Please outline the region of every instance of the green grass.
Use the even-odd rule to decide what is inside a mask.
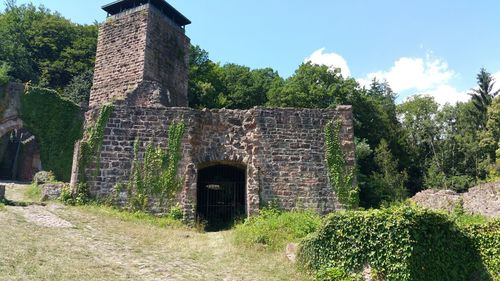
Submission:
[[[138,224],[145,224],[153,226],[162,227],[169,227],[188,228],[181,221],[167,216],[157,216],[147,213],[138,211],[136,212],[131,212],[117,209],[113,207],[99,204],[89,204],[87,205],[82,205],[77,207],[83,210],[88,211],[97,215],[102,215],[106,216],[120,219],[121,221],[130,222]]]
[[[5,209],[5,204],[2,202],[0,202],[0,211],[4,211],[6,208]]]
[[[246,219],[244,223],[237,225],[234,229],[234,241],[236,245],[242,246],[248,248],[264,248],[272,251],[284,249],[287,243],[298,242],[308,234],[315,231],[322,221],[319,215],[311,211],[298,211],[282,212],[272,209],[262,209],[260,215]]]
[[[24,196],[29,200],[31,201],[38,202],[41,200],[42,192],[41,187],[35,184],[32,184],[27,187],[24,192]]]

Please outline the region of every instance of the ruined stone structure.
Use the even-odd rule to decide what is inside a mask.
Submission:
[[[86,115],[87,128],[96,118],[103,103],[110,102],[114,103],[114,110],[106,126],[98,169],[92,168],[79,172],[90,175],[98,171],[98,176],[88,182],[92,194],[98,197],[105,197],[111,194],[116,184],[129,180],[133,157],[133,146],[136,139],[140,139],[142,152],[145,143],[150,142],[166,147],[169,124],[181,121],[187,126],[182,141],[182,158],[178,171],[183,180],[182,190],[178,197],[186,217],[191,218],[202,213],[201,206],[208,209],[210,204],[220,204],[217,200],[211,203],[209,197],[221,192],[218,188],[229,181],[243,183],[233,187],[242,189],[235,193],[230,206],[243,205],[246,215],[255,214],[263,204],[273,201],[283,209],[302,208],[312,208],[323,214],[341,208],[329,183],[325,159],[324,126],[331,120],[341,120],[341,144],[349,165],[354,165],[353,124],[351,106],[340,106],[335,109],[301,109],[283,108],[279,109],[255,108],[247,110],[210,109],[198,110],[187,107],[188,40],[182,27],[190,22],[164,1],[128,1],[124,0],[103,7],[112,16],[100,27],[94,83],[91,94],[89,110]],[[79,170],[75,159],[73,171]]]
[[[36,172],[42,170],[42,165],[40,157],[40,150],[36,138],[24,128],[24,124],[20,115],[20,98],[24,91],[24,85],[20,83],[9,83],[0,89],[0,179],[7,180],[11,180],[30,181]]]
[[[477,214],[494,218],[500,217],[500,181],[480,184],[479,185],[471,188],[465,193],[460,193],[450,190],[445,190],[429,189],[419,192],[411,198],[419,206],[435,210],[441,210],[451,212],[461,204],[464,211],[470,214]]]

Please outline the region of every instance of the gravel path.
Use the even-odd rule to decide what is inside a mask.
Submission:
[[[9,206],[8,209],[14,212],[22,215],[28,222],[33,223],[39,226],[45,227],[62,228],[70,228],[74,226],[68,221],[62,219],[53,213],[49,211],[49,207],[34,205],[24,207],[13,207]]]

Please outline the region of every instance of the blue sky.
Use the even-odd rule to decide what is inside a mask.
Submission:
[[[467,99],[466,92],[476,84],[475,77],[482,66],[494,74],[500,87],[500,22],[498,16],[500,1],[494,0],[469,1],[465,0],[419,1],[381,0],[377,1],[365,0],[337,1],[331,0],[255,0],[251,1],[231,0],[170,0],[169,2],[193,22],[186,30],[193,44],[197,44],[208,51],[212,60],[223,63],[232,62],[249,66],[253,68],[272,67],[285,77],[291,76],[300,63],[308,59],[314,62],[342,68],[342,73],[355,78],[362,83],[366,83],[373,77],[387,79],[393,88],[402,98],[419,93],[433,96],[441,103]],[[43,5],[78,23],[90,23],[103,20],[107,14],[99,8],[113,0],[65,0],[18,0],[19,4],[30,2]]]

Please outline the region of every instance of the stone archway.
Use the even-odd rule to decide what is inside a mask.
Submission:
[[[196,214],[198,219],[206,223],[206,230],[212,231],[225,229],[232,226],[235,220],[246,216],[247,209],[246,198],[246,170],[244,166],[224,163],[213,163],[209,165],[206,165],[202,168],[198,169]]]
[[[0,136],[0,180],[31,181],[35,173],[41,170],[40,150],[35,138],[32,134],[25,129],[21,128],[22,129],[15,129]]]

